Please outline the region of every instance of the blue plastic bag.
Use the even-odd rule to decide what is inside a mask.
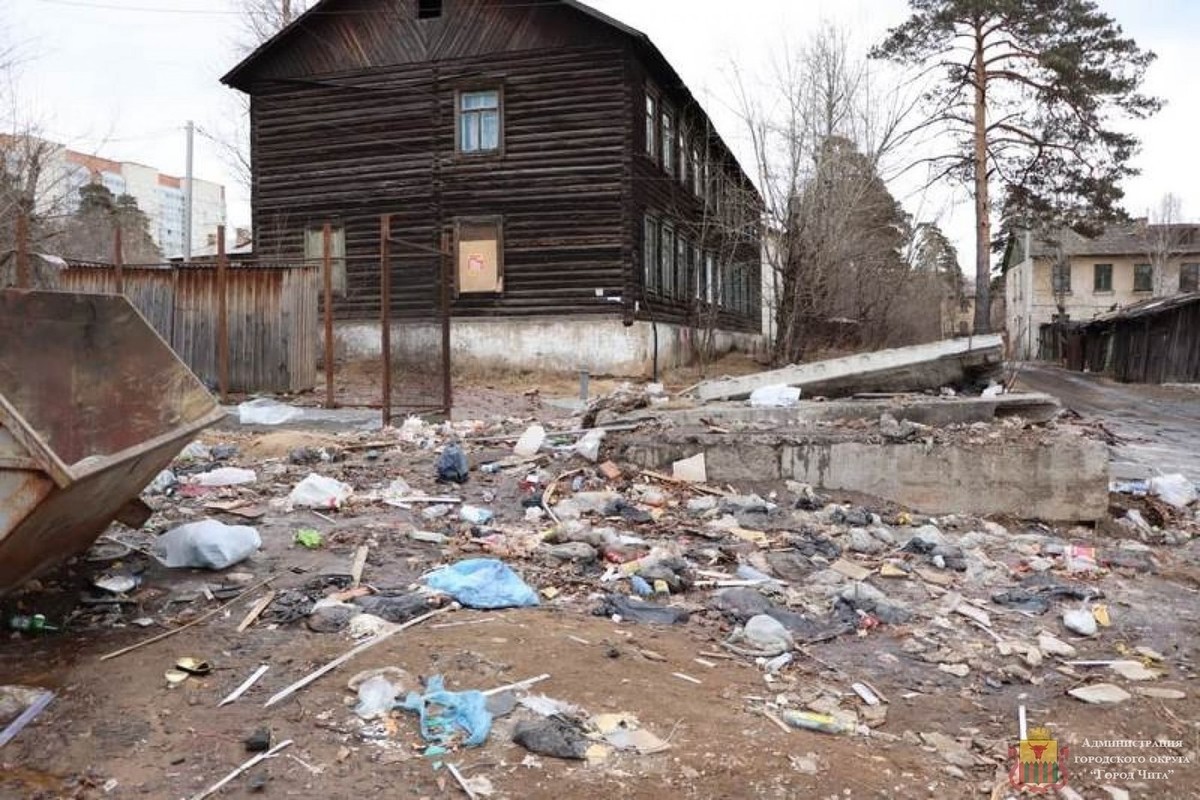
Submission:
[[[477,746],[483,744],[489,734],[492,718],[486,707],[486,698],[480,691],[450,692],[445,690],[442,676],[436,675],[427,680],[424,695],[410,691],[400,708],[418,712],[420,719],[420,730],[424,739],[437,745],[451,744],[460,731],[467,733],[464,746]]]
[[[517,574],[501,561],[494,559],[467,559],[431,572],[424,580],[429,587],[447,594],[466,607],[481,609],[495,609],[534,606],[538,605],[538,595]]]

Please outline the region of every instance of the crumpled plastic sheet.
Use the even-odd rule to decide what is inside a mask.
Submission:
[[[435,674],[426,681],[425,694],[410,692],[399,707],[419,713],[422,738],[434,744],[445,745],[451,743],[460,731],[466,734],[464,746],[480,746],[487,738],[491,727],[492,717],[486,706],[486,698],[481,691],[450,692],[445,690],[443,677]]]
[[[467,559],[434,571],[425,577],[425,584],[433,589],[446,593],[464,606],[479,609],[494,609],[535,606],[539,603],[536,592],[530,587],[508,566],[496,559]]]

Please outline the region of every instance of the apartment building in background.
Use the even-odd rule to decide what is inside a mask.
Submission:
[[[156,168],[133,162],[112,160],[75,151],[55,144],[45,161],[39,181],[38,213],[50,215],[70,214],[78,209],[80,201],[79,189],[90,183],[100,183],[115,195],[130,194],[149,220],[150,234],[165,259],[179,257],[184,253],[186,179],[161,173]],[[219,225],[224,225],[226,220],[225,186],[207,180],[193,179],[193,200],[192,253],[202,250]]]
[[[1158,225],[1141,219],[1109,226],[1099,235],[1088,238],[1069,230],[1054,232],[1019,232],[1010,242],[1004,259],[1007,333],[1015,359],[1056,358],[1058,353],[1052,334],[1053,323],[1085,323],[1097,317],[1149,299],[1200,291],[1200,224]]]

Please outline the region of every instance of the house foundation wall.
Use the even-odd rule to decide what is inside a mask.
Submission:
[[[640,321],[627,326],[618,318],[588,318],[568,320],[536,317],[519,319],[454,319],[451,325],[452,363],[455,369],[507,369],[529,371],[562,372],[586,370],[596,376],[647,377],[653,374],[656,350],[659,370],[695,363],[701,332],[681,325]],[[436,322],[393,323],[391,342],[394,359],[413,361],[439,352],[441,331]],[[366,322],[342,322],[334,325],[335,357],[341,360],[379,358],[381,347],[380,324]],[[753,355],[762,353],[766,345],[763,335],[718,330],[715,334],[715,355],[738,351]]]

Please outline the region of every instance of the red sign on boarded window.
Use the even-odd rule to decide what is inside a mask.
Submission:
[[[476,254],[470,254],[468,257],[468,271],[474,273],[482,273],[484,266],[484,260],[482,255]]]

